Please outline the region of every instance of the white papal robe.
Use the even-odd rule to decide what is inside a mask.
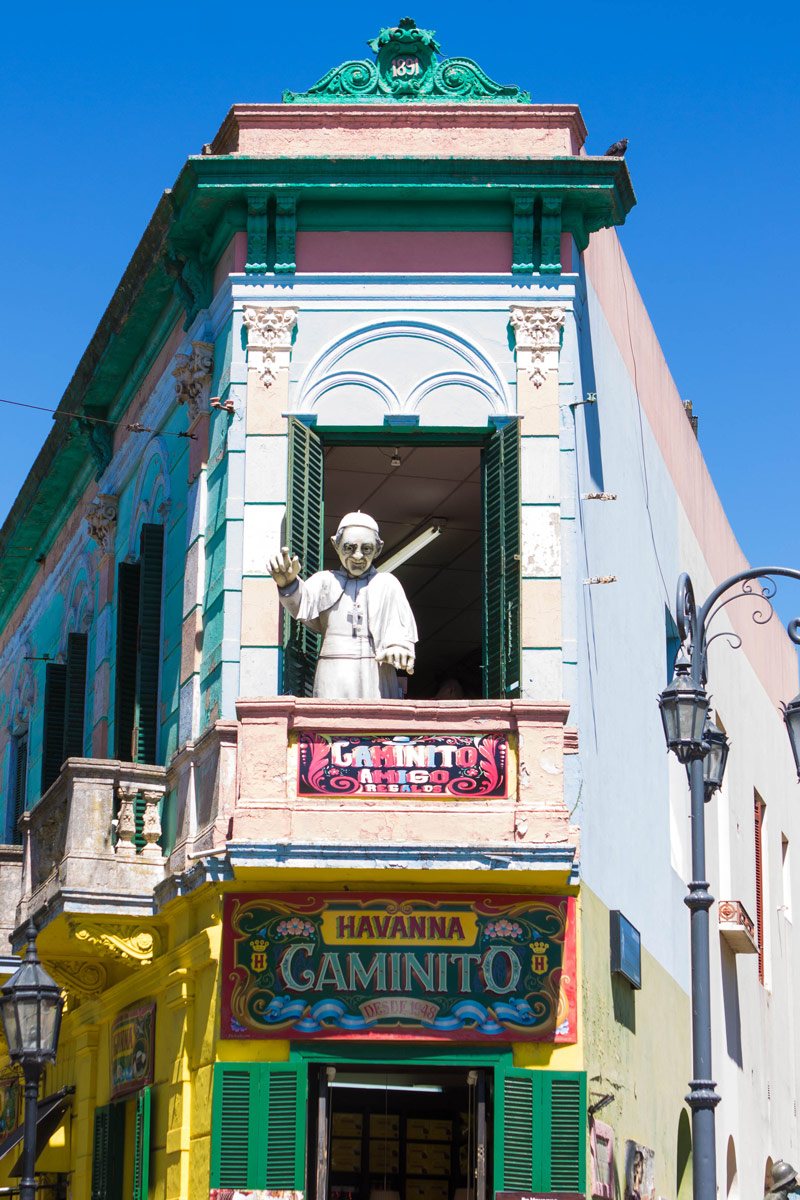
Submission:
[[[402,586],[392,575],[371,569],[363,577],[352,578],[343,570],[317,572],[307,581],[297,580],[286,588],[279,588],[280,600],[289,613],[313,631],[322,635],[322,643],[314,681],[313,696],[322,698],[359,700],[402,698],[395,668],[377,660],[390,647],[398,647],[412,654],[418,637],[415,620]]]

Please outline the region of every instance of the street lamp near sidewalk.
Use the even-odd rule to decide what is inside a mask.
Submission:
[[[0,989],[0,1011],[11,1060],[20,1063],[23,1072],[25,1101],[23,1131],[22,1175],[19,1192],[20,1200],[35,1200],[36,1186],[34,1175],[35,1169],[39,1082],[45,1063],[55,1061],[63,1006],[61,989],[43,968],[36,952],[36,925],[31,919],[26,929],[27,951],[22,965]]]
[[[770,602],[775,593],[774,575],[800,580],[800,569],[769,567],[742,571],[717,586],[698,610],[690,577],[684,573],[678,581],[676,616],[681,647],[675,663],[674,678],[658,698],[668,747],[687,768],[691,799],[691,837],[692,879],[685,902],[691,913],[691,977],[693,1077],[687,1101],[692,1111],[693,1173],[693,1200],[716,1200],[715,1107],[720,1100],[712,1077],[709,942],[709,910],[713,902],[705,876],[705,842],[704,805],[721,785],[728,751],[727,737],[709,718],[710,698],[706,690],[708,646],[715,636],[725,636],[736,649],[742,644],[738,635],[728,632],[708,636],[708,626],[721,609],[733,600],[746,597],[767,603],[768,612],[758,609],[752,619],[763,625],[773,614]],[[800,779],[800,695],[782,709]],[[788,624],[789,637],[800,646],[800,619]]]

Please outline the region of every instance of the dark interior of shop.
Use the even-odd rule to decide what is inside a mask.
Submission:
[[[488,1140],[486,1109],[482,1072],[447,1066],[423,1071],[401,1066],[320,1066],[311,1072],[309,1093],[310,1125],[308,1179],[316,1183],[315,1200],[476,1200],[477,1142]]]

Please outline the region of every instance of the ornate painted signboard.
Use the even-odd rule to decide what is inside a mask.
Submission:
[[[493,1042],[540,1040],[574,1043],[577,1039],[574,898],[566,897],[303,892],[275,894],[226,894],[224,906],[222,1036],[229,1038],[406,1038]]]
[[[153,1081],[154,1053],[155,1003],[121,1013],[114,1021],[111,1028],[111,1097],[116,1098],[150,1085]]]
[[[480,799],[503,798],[509,796],[507,735],[500,733],[480,735],[434,734],[407,736],[376,735],[344,736],[338,734],[300,733],[298,753],[298,795],[303,797],[403,795],[417,799]]]

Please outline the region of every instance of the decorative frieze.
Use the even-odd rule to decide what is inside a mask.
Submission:
[[[176,381],[175,386],[176,401],[180,404],[186,404],[188,408],[190,425],[199,415],[209,413],[209,402],[214,360],[214,344],[202,341],[194,341],[191,354],[176,354],[176,366],[172,373]]]
[[[562,331],[565,319],[565,311],[560,305],[538,305],[512,306],[510,322],[515,332],[517,363],[518,370],[526,370],[535,387],[541,387],[546,379],[548,370],[557,370]]]
[[[90,505],[86,513],[88,535],[96,542],[101,555],[112,554],[114,550],[115,535],[118,517],[118,496],[101,492]]]
[[[287,306],[265,306],[245,305],[243,312],[243,320],[248,332],[248,365],[255,368],[263,386],[270,386],[275,380],[281,367],[288,367],[291,354],[292,333],[297,321],[298,309]]]
[[[70,922],[70,933],[73,938],[100,953],[141,965],[147,965],[159,954],[161,947],[160,934],[154,929],[144,929],[140,926],[131,922],[103,923],[87,921],[77,919]]]

